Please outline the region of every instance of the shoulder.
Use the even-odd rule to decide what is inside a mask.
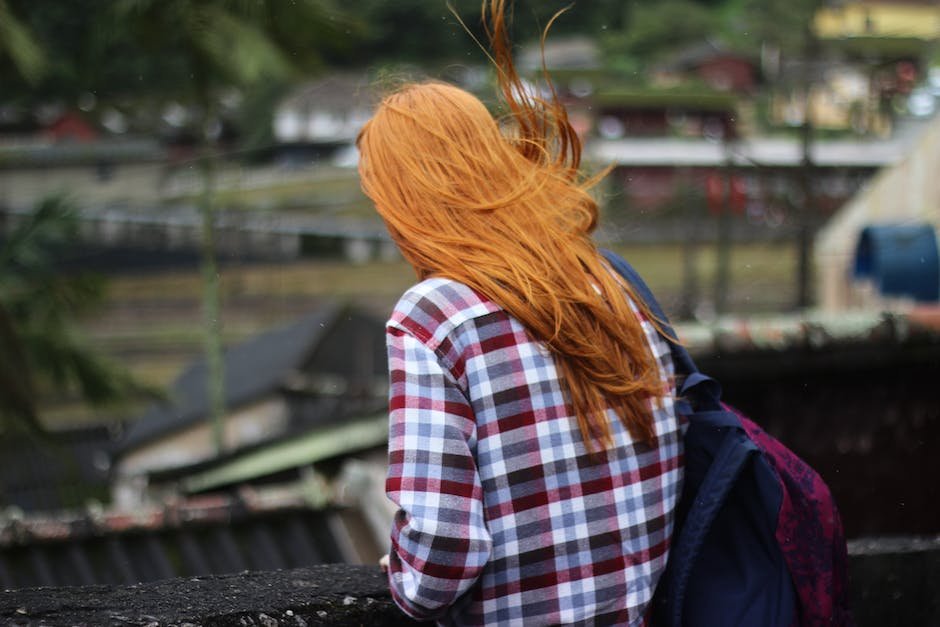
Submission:
[[[433,350],[437,349],[452,332],[471,320],[502,311],[498,305],[464,284],[454,280],[445,278],[433,278],[425,280],[406,291],[397,303],[387,324],[388,328],[401,330],[414,336]]]

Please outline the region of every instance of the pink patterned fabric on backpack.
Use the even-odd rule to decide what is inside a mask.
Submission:
[[[780,510],[776,537],[788,566],[799,601],[799,626],[854,625],[848,606],[846,545],[840,516],[828,487],[812,468],[773,437],[734,408],[725,406],[738,416],[747,434],[760,449],[776,474],[783,488],[783,499]]]

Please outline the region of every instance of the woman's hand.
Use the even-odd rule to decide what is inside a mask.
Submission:
[[[389,563],[389,556],[390,555],[386,554],[381,557],[379,561],[379,565],[383,573],[388,571]]]

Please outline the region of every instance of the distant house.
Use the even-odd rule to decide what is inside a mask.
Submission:
[[[928,40],[940,38],[940,5],[934,0],[843,0],[839,2],[831,2],[818,10],[814,18],[814,29],[819,36],[825,38],[873,37],[884,37],[895,38],[902,37]]]
[[[281,102],[274,115],[274,135],[281,143],[340,144],[352,142],[361,127],[370,118],[376,95],[366,75],[352,74],[334,74],[302,85]]]
[[[597,91],[592,97],[596,118],[596,132],[604,139],[620,139],[626,137],[707,137],[711,139],[731,138],[737,135],[738,99],[732,94],[706,88],[682,85],[673,87],[608,87]]]
[[[85,201],[101,204],[126,204],[130,199],[149,200],[158,198],[162,167],[166,160],[166,149],[155,139],[139,136],[113,134],[97,124],[91,117],[76,111],[66,111],[47,117],[15,112],[6,115],[0,110],[0,186],[3,204],[10,208],[25,211],[43,197],[64,190]]]
[[[545,65],[551,70],[569,70],[588,71],[598,69],[601,65],[601,51],[596,39],[588,37],[570,36],[546,41],[544,45],[544,55]],[[543,48],[540,43],[534,43],[522,47],[519,57],[519,68],[526,73],[535,74],[542,68]]]
[[[245,464],[244,459],[273,450],[292,470],[323,458],[384,445],[387,434],[387,374],[383,322],[369,314],[351,307],[328,306],[294,323],[253,338],[225,351],[225,381],[224,452],[216,452],[209,416],[206,361],[202,358],[188,367],[174,383],[168,402],[154,405],[128,429],[118,451],[113,477],[113,501],[120,507],[133,507],[145,501],[157,501],[182,489],[193,492],[246,481],[265,474],[264,463],[248,472],[226,470],[232,465]],[[278,446],[294,447],[287,453]]]
[[[668,87],[692,81],[700,82],[717,91],[728,91],[749,94],[756,88],[758,80],[758,64],[754,59],[728,49],[722,45],[711,41],[706,41],[680,51],[675,56],[651,71],[651,80],[654,85]]]
[[[620,237],[648,239],[651,235],[638,226],[656,213],[665,218],[670,214],[681,224],[689,225],[684,213],[699,204],[704,213],[706,203],[713,211],[729,206],[757,228],[751,235],[768,234],[793,222],[786,217],[795,207],[791,202],[798,187],[802,153],[798,139],[759,137],[739,140],[727,145],[702,138],[627,138],[593,142],[589,147],[589,156],[597,162],[612,164],[616,167],[608,179],[613,200],[608,225],[624,220],[627,227],[620,232]],[[814,215],[822,222],[866,184],[879,168],[897,163],[904,157],[913,137],[901,136],[890,140],[830,139],[814,141],[812,152],[815,174]],[[733,175],[726,170],[729,164],[735,166]],[[729,176],[732,193],[728,197]]]
[[[833,130],[846,130],[885,137],[892,131],[894,113],[925,75],[927,62],[940,36],[940,5],[934,0],[843,0],[839,2],[826,2],[815,14],[812,26],[822,45],[822,57],[830,62],[814,69],[817,77],[811,93],[810,104],[814,126]],[[784,93],[775,95],[771,116],[775,121],[793,125],[802,124],[804,107],[802,94]],[[790,72],[795,75],[805,71],[795,63]]]

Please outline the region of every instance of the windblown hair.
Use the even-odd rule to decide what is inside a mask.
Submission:
[[[482,11],[502,94],[508,106],[513,127],[506,132],[476,97],[456,87],[438,82],[410,84],[385,97],[358,137],[362,188],[374,203],[395,242],[420,279],[438,275],[464,283],[494,301],[523,323],[529,333],[553,352],[587,448],[609,447],[612,440],[606,409],[611,407],[636,440],[652,443],[655,439],[650,402],[666,393],[640,323],[622,291],[629,288],[612,276],[591,238],[598,216],[598,206],[587,191],[597,181],[583,179],[578,173],[581,145],[553,91],[549,101],[535,97],[519,78],[512,63],[506,26],[504,0],[485,0]]]

